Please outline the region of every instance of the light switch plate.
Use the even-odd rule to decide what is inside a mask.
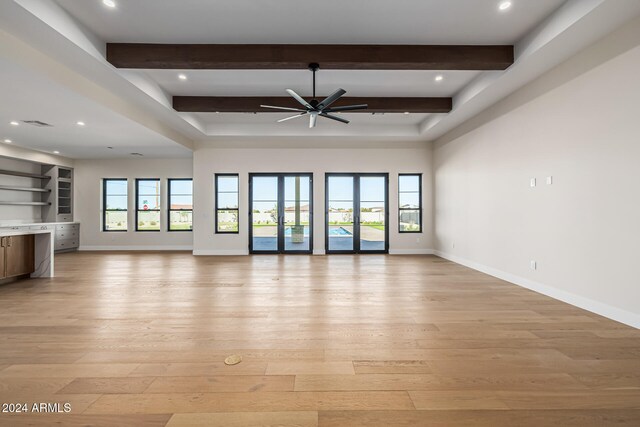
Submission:
[[[553,178],[552,176],[548,176],[546,179],[547,186],[548,185],[552,185],[553,183]]]
[[[534,187],[536,187],[536,178],[531,178],[530,182],[530,186],[533,188]]]
[[[531,260],[533,261],[530,261],[530,268],[533,270],[537,270],[537,262],[535,260]]]

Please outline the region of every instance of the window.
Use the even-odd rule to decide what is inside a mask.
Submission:
[[[399,174],[399,233],[422,233],[422,174]]]
[[[191,231],[193,222],[193,183],[192,179],[168,179],[168,231]]]
[[[115,231],[126,232],[128,228],[127,224],[128,204],[128,180],[123,178],[121,179],[103,179],[103,231],[108,232]]]
[[[136,231],[160,231],[160,179],[136,179]]]
[[[216,203],[216,211],[215,215],[216,227],[216,233],[233,233],[237,234],[239,231],[239,211],[238,206],[239,178],[238,174],[215,174]]]

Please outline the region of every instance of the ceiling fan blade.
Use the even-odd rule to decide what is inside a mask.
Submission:
[[[357,105],[340,106],[323,110],[323,112],[329,113],[333,112],[346,111],[361,110],[369,108],[367,104],[359,104]]]
[[[299,95],[294,91],[290,89],[286,89],[286,91],[302,105],[306,107],[308,109],[313,109],[313,107]]]
[[[301,117],[307,114],[307,112],[304,112],[297,115],[284,118],[277,121],[278,123],[286,121],[300,117]]]
[[[342,96],[347,93],[344,89],[340,88],[333,93],[318,104],[318,110],[322,110],[330,106]]]
[[[317,114],[311,114],[310,117],[309,128],[314,128],[316,125],[317,118]]]
[[[340,117],[332,116],[334,115],[327,114],[323,112],[323,113],[320,114],[320,116],[337,121],[347,124],[349,124],[349,120],[344,119]]]
[[[260,105],[261,108],[278,109],[276,110],[292,111],[301,112],[305,111],[305,110],[293,108],[276,106],[266,105]]]

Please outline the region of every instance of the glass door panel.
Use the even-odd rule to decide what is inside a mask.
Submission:
[[[311,180],[309,176],[284,176],[284,251],[308,251],[312,249],[310,245],[310,239],[311,231],[310,227],[311,221],[310,211],[311,203],[310,196]]]
[[[279,220],[278,197],[278,176],[252,176],[252,193],[251,205],[252,213],[252,251],[257,252],[274,252],[278,250],[278,228]]]
[[[361,251],[384,251],[386,246],[386,177],[382,176],[375,176],[371,177],[363,176],[360,180],[359,228],[360,248]]]
[[[352,251],[355,249],[354,244],[354,176],[329,176],[327,180],[327,192],[328,196],[327,217],[327,225],[328,251]]]
[[[298,174],[276,173],[274,174],[250,174],[250,206],[251,222],[250,253],[311,253],[313,246],[313,219],[312,174]]]
[[[388,174],[370,174],[364,173],[344,174],[326,174],[326,249],[328,253],[388,253]]]

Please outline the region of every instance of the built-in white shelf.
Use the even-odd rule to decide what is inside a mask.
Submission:
[[[27,192],[32,192],[47,193],[52,191],[49,189],[38,188],[26,187],[18,187],[14,186],[0,185],[0,190],[20,191]]]
[[[51,179],[51,177],[50,176],[35,174],[23,172],[16,171],[4,170],[0,169],[0,174],[3,175],[7,175],[23,177],[38,179],[47,180]]]
[[[48,206],[52,204],[48,202],[24,202],[4,201],[0,201],[0,205],[6,205],[27,206]]]

